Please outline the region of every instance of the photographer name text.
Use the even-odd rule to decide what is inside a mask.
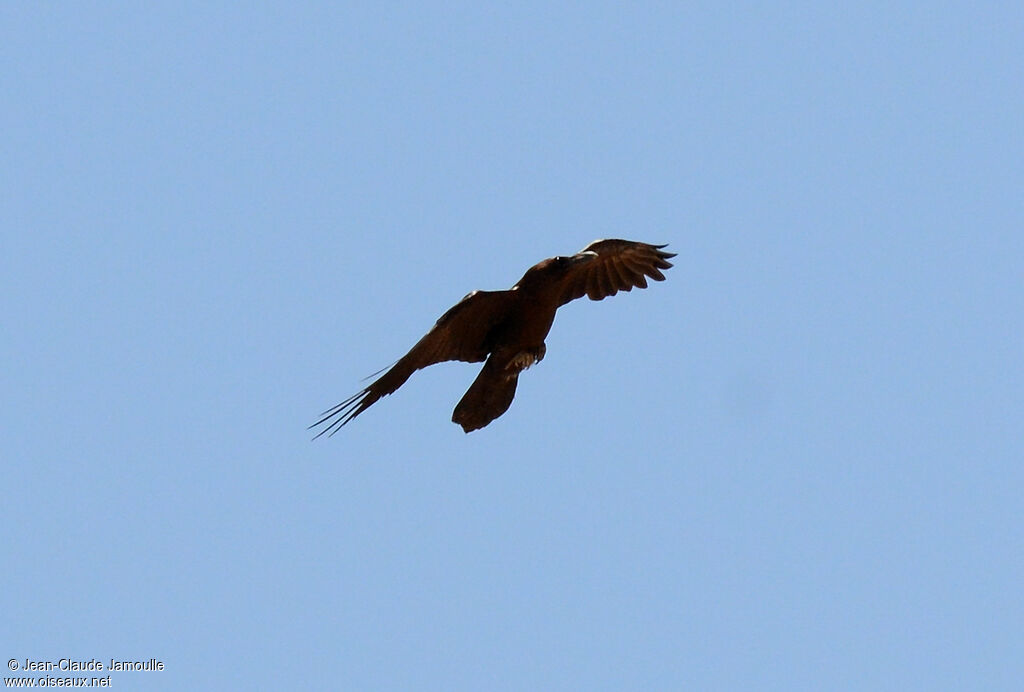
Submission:
[[[55,662],[51,660],[39,660],[25,659],[22,670],[29,671],[50,671],[54,670],[69,671],[164,671],[164,663],[154,658],[144,661],[123,661],[112,659],[106,664],[96,659],[84,660],[78,660],[67,658],[62,658]],[[13,669],[14,665],[8,666]]]

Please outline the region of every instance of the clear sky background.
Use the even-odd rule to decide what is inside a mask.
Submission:
[[[0,651],[3,658],[162,659],[165,673],[113,674],[120,689],[370,689],[1019,690],[1024,682],[1024,12],[1019,3],[278,3],[22,3],[0,9],[0,253],[3,503]],[[468,437],[449,417],[480,366],[450,363],[422,371],[331,439],[312,442],[305,426],[411,347],[440,314],[471,290],[508,288],[534,263],[607,236],[669,244],[679,254],[666,282],[601,302],[577,301],[559,311],[544,362],[526,372],[510,412]]]

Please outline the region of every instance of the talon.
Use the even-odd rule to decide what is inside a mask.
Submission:
[[[546,346],[543,344],[537,348],[519,352],[511,359],[506,367],[506,370],[517,373],[527,369],[536,363],[542,360],[546,352]]]

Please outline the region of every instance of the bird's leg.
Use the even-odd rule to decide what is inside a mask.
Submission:
[[[513,356],[505,369],[517,373],[518,373],[528,368],[532,365],[543,360],[546,352],[546,345],[542,342],[539,347],[522,351]]]

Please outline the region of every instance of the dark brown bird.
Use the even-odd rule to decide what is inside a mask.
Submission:
[[[321,419],[309,427],[325,426],[314,439],[326,433],[330,436],[381,398],[396,391],[416,370],[444,361],[487,362],[454,411],[452,421],[461,425],[466,433],[484,427],[505,412],[513,401],[519,374],[544,357],[546,349],[544,342],[559,307],[586,294],[591,300],[599,300],[636,287],[647,288],[646,276],[659,282],[666,279],[660,270],[673,267],[667,260],[676,254],[662,251],[665,246],[615,239],[595,241],[574,256],[549,258],[531,267],[511,290],[493,291],[473,291],[439,318],[431,330],[403,357],[369,386],[323,413]]]

